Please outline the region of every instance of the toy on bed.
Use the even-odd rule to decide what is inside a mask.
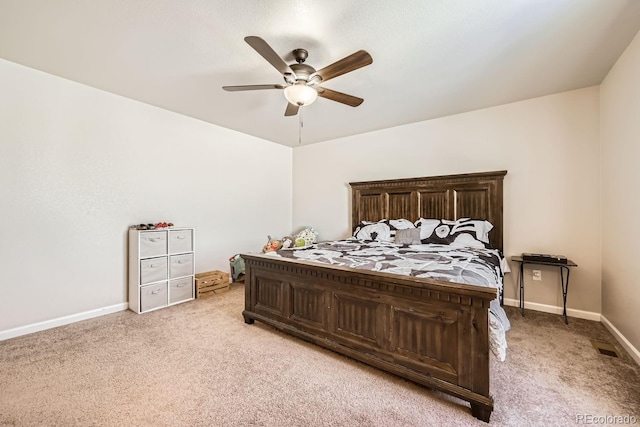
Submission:
[[[263,247],[261,252],[266,253],[279,250],[283,247],[283,244],[281,240],[274,239],[273,240],[269,234],[268,238],[268,242]]]
[[[273,239],[269,234],[267,243],[263,246],[262,251],[264,253],[274,252],[280,249],[286,249],[296,247],[305,247],[313,244],[317,242],[317,232],[311,227],[306,227],[294,236],[286,236],[279,240],[277,239]]]
[[[317,232],[311,227],[306,227],[296,235],[294,242],[295,247],[308,246],[313,244],[317,242]]]
[[[282,247],[283,249],[287,249],[293,247],[295,239],[294,238],[289,236],[286,236],[282,238]]]

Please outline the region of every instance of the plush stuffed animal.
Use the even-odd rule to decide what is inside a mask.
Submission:
[[[286,236],[282,238],[282,248],[289,248],[293,246],[294,244],[294,240],[293,238],[289,236]]]
[[[313,244],[317,242],[317,234],[312,227],[307,227],[301,231],[296,235],[295,244],[296,247],[301,246],[307,246]]]
[[[280,250],[283,246],[282,241],[276,239],[272,239],[271,236],[268,236],[268,242],[263,247],[262,252],[265,253]]]

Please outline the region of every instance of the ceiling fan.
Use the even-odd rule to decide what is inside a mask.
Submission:
[[[356,107],[362,103],[364,99],[319,86],[321,84],[331,79],[373,63],[373,59],[366,51],[360,50],[317,71],[312,67],[304,63],[308,56],[307,50],[299,48],[292,52],[297,63],[289,65],[261,38],[256,36],[248,36],[243,39],[283,75],[285,84],[266,84],[256,85],[222,86],[225,91],[239,91],[273,89],[283,89],[288,102],[285,112],[285,116],[293,116],[297,114],[300,107],[309,105],[314,102],[317,96],[351,106]]]

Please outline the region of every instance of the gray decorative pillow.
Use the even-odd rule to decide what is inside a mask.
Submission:
[[[404,229],[400,229],[396,231],[395,239],[395,243],[402,244],[421,244],[420,235],[420,229],[416,228],[408,228]]]

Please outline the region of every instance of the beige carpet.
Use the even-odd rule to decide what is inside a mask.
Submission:
[[[231,292],[141,315],[127,311],[0,342],[0,426],[420,426],[486,426],[471,416],[468,404],[376,370],[358,362],[285,335],[257,322],[246,326],[241,315],[244,293],[242,283],[232,285]],[[600,323],[574,319],[566,327],[559,316],[529,311],[524,319],[514,308],[507,308],[514,328],[506,335],[510,346],[504,364],[492,357],[491,391],[496,403],[490,425],[503,426],[535,426],[576,425],[579,416],[635,416],[640,425],[640,368],[624,352],[619,359],[598,354],[589,341],[594,338],[615,344],[615,340]]]

